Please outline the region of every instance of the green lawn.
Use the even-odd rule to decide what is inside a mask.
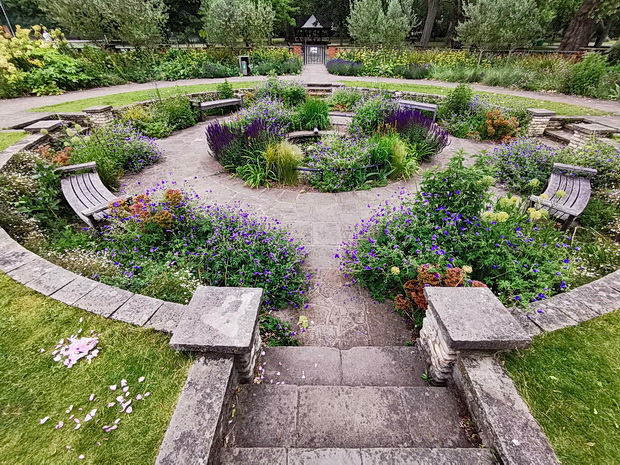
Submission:
[[[195,85],[168,87],[147,90],[112,94],[104,96],[71,101],[59,104],[34,108],[29,111],[42,112],[78,112],[89,107],[99,105],[111,105],[116,107],[156,98],[158,94],[162,97],[167,97],[177,95],[181,95],[205,91],[216,90],[218,84],[201,84]],[[253,87],[260,82],[254,81],[246,82],[234,82],[230,83],[233,88],[238,88]]]
[[[17,142],[27,135],[24,131],[16,131],[14,132],[0,132],[0,151],[4,150]]]
[[[0,272],[0,409],[2,417],[0,423],[0,463],[5,464],[153,464],[191,363],[189,357],[168,348],[169,337],[155,332],[112,321],[60,303],[30,290]],[[53,360],[52,351],[60,339],[76,334],[81,327],[86,337],[93,329],[99,336],[100,354],[89,363],[83,359],[70,369]],[[110,408],[106,407],[121,393],[121,379],[127,379],[133,410],[132,414],[121,413],[118,403]],[[76,430],[74,421],[67,419],[71,414],[82,420],[82,427]],[[92,420],[83,423],[84,416],[94,408],[98,409]],[[119,417],[118,429],[106,433],[101,427],[113,425]],[[149,396],[137,401],[134,396],[150,392]],[[66,422],[62,428],[54,429],[60,420]],[[50,416],[46,423],[40,425],[40,419]],[[110,390],[109,385],[118,385],[117,391]],[[95,400],[89,401],[90,394],[95,394]],[[145,379],[141,384],[137,380],[143,375]],[[71,413],[64,413],[72,405]]]
[[[514,103],[533,108],[542,108],[554,111],[559,115],[564,116],[598,116],[609,115],[610,113],[590,108],[558,102],[506,95],[494,93],[478,91],[474,91],[474,94],[494,97],[499,98],[507,104]],[[379,88],[387,90],[395,90],[434,94],[439,95],[446,95],[453,89],[434,85],[414,84],[397,84],[381,82],[353,81],[339,81],[347,86],[360,87]]]
[[[578,326],[536,337],[531,349],[506,356],[506,367],[536,418],[543,428],[563,464],[568,465],[593,465],[620,464],[620,310]]]

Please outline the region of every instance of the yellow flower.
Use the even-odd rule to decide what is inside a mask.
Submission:
[[[400,274],[400,270],[399,267],[395,266],[393,266],[390,271],[391,271],[392,275],[396,275]]]
[[[548,194],[544,193],[540,195],[540,198],[543,199],[547,199],[549,198]]]
[[[566,196],[567,194],[566,192],[562,190],[558,190],[555,194],[556,197],[558,198],[562,198]]]
[[[529,218],[532,220],[537,220],[541,219],[543,215],[541,212],[541,211],[531,207],[532,208],[528,208],[528,210]]]
[[[510,215],[507,213],[502,211],[495,214],[495,221],[502,223],[507,221],[509,219]]]
[[[540,185],[540,181],[539,180],[534,178],[535,179],[531,179],[528,184],[531,187],[538,187]]]
[[[466,265],[462,267],[462,270],[466,273],[472,273],[473,270],[471,266]]]
[[[483,220],[488,221],[493,221],[495,216],[494,212],[490,211],[485,211],[481,216]]]

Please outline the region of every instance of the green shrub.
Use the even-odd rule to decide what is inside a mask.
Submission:
[[[338,89],[333,91],[332,95],[329,97],[328,102],[335,110],[343,111],[347,111],[352,109],[357,103],[361,101],[363,97],[362,93],[354,89],[348,88],[344,88],[342,89]]]
[[[620,218],[620,211],[617,205],[595,198],[591,198],[586,208],[579,218],[579,223],[585,227],[589,227],[601,232],[609,232],[610,230]]]
[[[620,186],[620,149],[599,140],[593,139],[585,146],[581,148],[566,148],[559,151],[555,157],[554,161],[567,164],[596,169],[598,173],[592,179],[592,185],[596,188],[616,188]]]
[[[142,133],[149,137],[158,138],[163,138],[168,136],[174,131],[169,123],[167,118],[162,118],[161,115],[156,115],[151,108],[144,105],[133,105],[123,110],[122,110],[119,116],[119,120],[126,124],[130,124]]]
[[[286,106],[291,107],[301,104],[306,101],[306,89],[302,84],[289,81],[283,81],[274,76],[270,76],[264,85],[258,87],[254,96],[258,99],[268,98],[272,100],[281,100]]]
[[[166,121],[173,131],[184,129],[195,125],[198,121],[198,111],[192,107],[189,97],[185,96],[177,96],[156,101],[152,104],[151,109],[156,118]]]
[[[352,119],[350,127],[351,133],[356,134],[370,135],[376,131],[384,122],[387,116],[395,110],[396,104],[392,99],[381,95],[377,95],[363,99],[357,104],[354,109],[355,114]]]
[[[596,97],[598,88],[601,81],[607,70],[608,65],[606,56],[596,53],[587,53],[583,60],[572,67],[570,75],[564,87],[563,92]]]
[[[299,345],[299,341],[296,337],[297,335],[290,327],[290,323],[285,322],[270,314],[266,313],[259,316],[258,321],[263,342],[268,346],[295,346]]]
[[[303,158],[303,154],[298,146],[292,144],[286,141],[283,141],[276,145],[270,145],[265,152],[265,160],[267,172],[274,177],[275,181],[285,185],[294,185],[298,182],[299,172],[297,169]]]
[[[235,94],[233,89],[230,83],[226,80],[225,81],[225,82],[217,85],[218,98],[221,99],[231,99],[235,97]]]
[[[330,127],[329,111],[329,105],[325,100],[317,99],[307,99],[303,104],[298,107],[297,118],[299,130],[313,130],[315,127],[322,131]]]
[[[465,84],[460,84],[454,89],[448,95],[440,104],[438,110],[438,118],[444,118],[449,117],[452,115],[460,115],[469,112],[469,105],[473,97],[473,91],[471,87]]]
[[[410,156],[410,151],[408,145],[402,140],[399,138],[393,142],[391,149],[391,155],[390,164],[391,170],[390,177],[394,179],[400,178],[407,179],[414,175],[418,170],[419,166],[417,160],[421,159],[416,152]]]
[[[207,78],[222,78],[234,76],[238,75],[238,70],[216,63],[205,63],[203,67],[202,77]]]

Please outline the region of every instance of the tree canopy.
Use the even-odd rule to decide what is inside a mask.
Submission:
[[[394,47],[403,46],[413,26],[417,20],[412,8],[413,0],[390,0],[385,11],[381,0],[356,0],[353,4],[347,21],[349,33],[358,45],[374,47],[379,46]]]
[[[203,0],[201,11],[203,18],[203,28],[200,34],[209,42],[234,47],[239,41],[243,41],[246,45],[261,44],[271,39],[273,35],[274,25],[276,15],[268,0]]]

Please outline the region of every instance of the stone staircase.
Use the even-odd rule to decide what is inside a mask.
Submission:
[[[479,448],[469,439],[466,431],[471,424],[463,406],[449,387],[433,387],[422,378],[427,366],[416,347],[358,347],[347,350],[308,346],[265,348],[259,363],[258,383],[241,385],[231,410],[231,419],[220,456],[220,465],[327,465],[430,464],[486,465],[495,463],[488,449]]]

